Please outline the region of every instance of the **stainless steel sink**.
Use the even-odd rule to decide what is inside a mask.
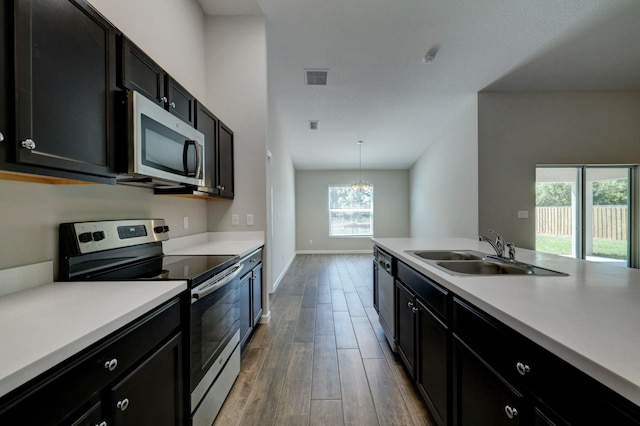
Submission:
[[[530,275],[535,274],[531,269],[501,262],[487,261],[449,261],[447,262],[437,262],[436,264],[441,267],[460,274],[487,275]]]
[[[413,250],[408,252],[423,259],[440,261],[441,260],[481,260],[488,256],[484,253],[471,250],[423,250],[425,251],[417,250]]]
[[[512,261],[495,256],[472,250],[410,250],[406,252],[417,257],[421,260],[442,270],[450,274],[463,276],[486,275],[536,275],[567,276],[568,274],[516,261]]]

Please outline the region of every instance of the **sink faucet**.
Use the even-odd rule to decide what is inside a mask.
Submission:
[[[484,241],[490,244],[495,251],[497,256],[501,258],[504,258],[505,241],[501,235],[495,231],[491,229],[488,231],[496,236],[495,242],[490,239],[489,237],[485,236],[479,236],[479,241]],[[515,257],[515,249],[513,249],[514,259]],[[512,249],[509,249],[510,255]],[[512,243],[510,247],[513,247]]]

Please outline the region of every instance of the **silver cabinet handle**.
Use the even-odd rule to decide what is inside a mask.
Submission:
[[[519,361],[516,365],[516,368],[519,374],[523,376],[530,372],[531,370],[529,366],[520,362]]]
[[[128,407],[130,401],[126,398],[122,400],[117,402],[116,407],[122,411],[125,411]]]
[[[25,140],[21,142],[21,146],[29,150],[33,150],[37,147],[36,146],[35,142],[31,139],[25,139]]]
[[[506,405],[504,411],[505,409],[505,413],[509,419],[513,419],[513,418],[518,416],[518,412],[516,408],[513,408],[508,405]]]
[[[4,141],[4,136],[2,132],[0,132],[0,142]]]
[[[412,311],[414,314],[418,312],[420,310],[416,307],[414,307],[413,306]]]
[[[224,186],[219,185],[218,184],[216,188],[220,190],[224,190],[225,189]]]
[[[409,308],[413,308],[414,305],[413,302],[409,301],[407,304],[407,305]]]
[[[104,367],[106,369],[109,371],[113,371],[117,368],[118,362],[115,358],[105,362]]]
[[[107,422],[106,421],[102,421],[101,423],[94,425],[97,426],[107,426]]]
[[[164,97],[164,96],[160,98],[160,102],[164,104],[167,104],[168,102],[168,101],[167,97]]]
[[[175,109],[176,107],[176,106],[175,102],[171,102],[170,105],[171,107]]]

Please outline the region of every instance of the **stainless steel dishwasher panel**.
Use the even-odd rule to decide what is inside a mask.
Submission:
[[[397,352],[395,326],[395,294],[392,257],[379,249],[377,253],[378,267],[378,296],[379,320],[384,331],[387,340],[393,352]]]

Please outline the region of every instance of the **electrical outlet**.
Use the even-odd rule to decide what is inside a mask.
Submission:
[[[188,216],[184,216],[183,219],[183,225],[184,229],[188,229],[189,227],[189,223]]]
[[[231,222],[232,226],[238,226],[239,224],[239,215],[237,214],[232,214]]]
[[[529,218],[529,212],[527,211],[518,211],[518,215],[517,217],[521,219],[525,219]]]
[[[246,219],[246,224],[249,226],[253,226],[254,224],[254,218],[253,214],[247,214]]]
[[[309,239],[309,243],[310,245],[313,244],[313,240],[311,239]]]

